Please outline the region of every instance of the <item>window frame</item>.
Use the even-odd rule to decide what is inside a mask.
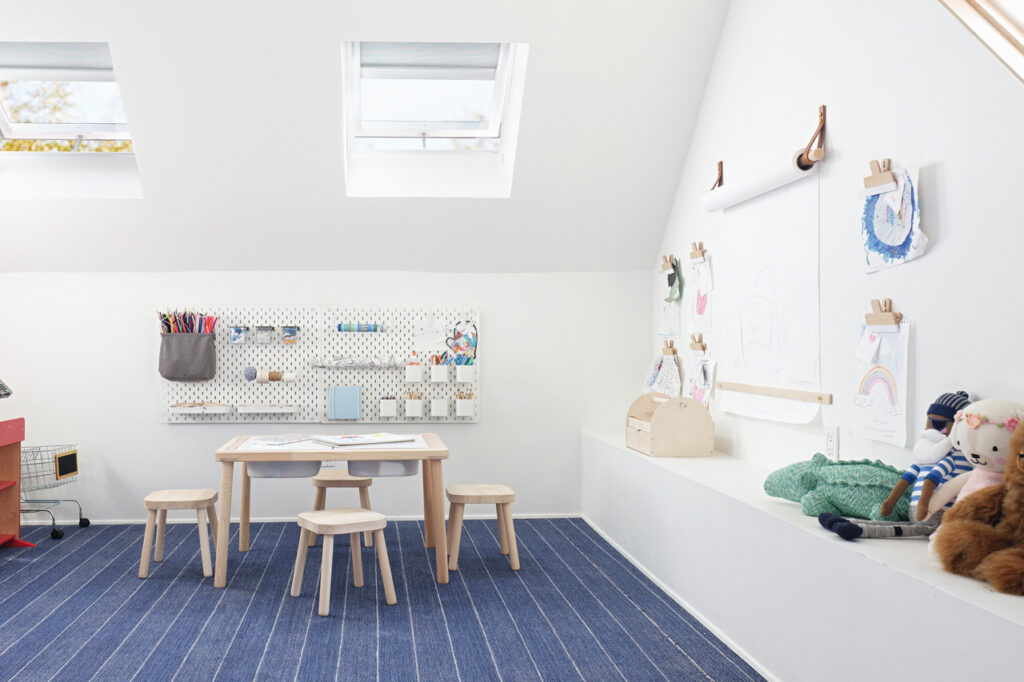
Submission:
[[[511,43],[500,43],[498,62],[494,72],[494,91],[491,104],[491,111],[486,129],[447,128],[434,130],[422,129],[367,130],[362,127],[361,108],[361,86],[363,68],[387,72],[392,79],[405,74],[412,76],[439,71],[430,67],[365,67],[361,66],[360,41],[353,41],[348,44],[347,54],[349,63],[346,91],[343,95],[345,105],[346,135],[352,139],[395,138],[418,139],[434,138],[445,139],[501,139],[502,122],[511,85],[515,45]],[[397,153],[445,153],[458,150],[394,150]],[[486,67],[465,67],[458,70],[462,72],[493,71]],[[392,150],[382,150],[378,152],[353,152],[360,154],[387,153]],[[482,153],[475,151],[468,153]]]
[[[128,141],[132,140],[127,123],[14,123],[10,121],[4,108],[0,104],[0,140],[71,140]],[[0,81],[22,81],[29,80],[50,82],[63,81],[106,82],[116,82],[111,69],[61,69],[27,68],[0,68]],[[105,154],[130,152],[100,152]]]

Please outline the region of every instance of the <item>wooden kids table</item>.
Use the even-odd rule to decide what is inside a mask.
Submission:
[[[367,447],[311,447],[306,441],[301,449],[290,449],[290,445],[276,446],[264,446],[260,449],[240,449],[249,439],[261,437],[244,435],[234,437],[215,452],[215,460],[222,463],[222,473],[219,504],[214,587],[225,588],[227,581],[227,562],[230,527],[231,498],[235,463],[242,462],[239,537],[239,551],[249,551],[250,481],[247,471],[247,462],[420,460],[422,464],[423,496],[425,524],[425,547],[435,549],[437,583],[447,584],[449,580],[444,512],[444,489],[441,464],[449,455],[448,448],[435,433],[420,434],[426,444],[426,448],[408,447],[408,443]]]

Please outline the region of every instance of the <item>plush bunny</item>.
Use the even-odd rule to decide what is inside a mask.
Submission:
[[[1024,428],[1017,420],[1024,417],[1024,411],[1019,417],[1011,417],[1003,421],[1002,430],[1014,431],[1007,451],[1001,451],[1001,456],[1007,459],[1002,483],[979,490],[963,498],[946,514],[934,544],[943,566],[948,571],[988,581],[997,591],[1020,595],[1024,594]]]

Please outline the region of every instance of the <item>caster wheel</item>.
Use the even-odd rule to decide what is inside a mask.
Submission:
[[[81,518],[79,521],[79,526],[83,528],[91,526],[90,525],[90,520],[87,518]]]
[[[50,536],[53,540],[58,540],[64,537],[64,531],[59,528],[55,528],[51,530]]]

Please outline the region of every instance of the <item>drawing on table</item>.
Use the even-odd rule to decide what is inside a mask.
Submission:
[[[923,254],[928,244],[928,238],[920,228],[920,216],[917,183],[917,168],[894,171],[898,187],[892,191],[865,197],[861,220],[861,229],[866,258],[866,268],[869,273],[903,264]]]

